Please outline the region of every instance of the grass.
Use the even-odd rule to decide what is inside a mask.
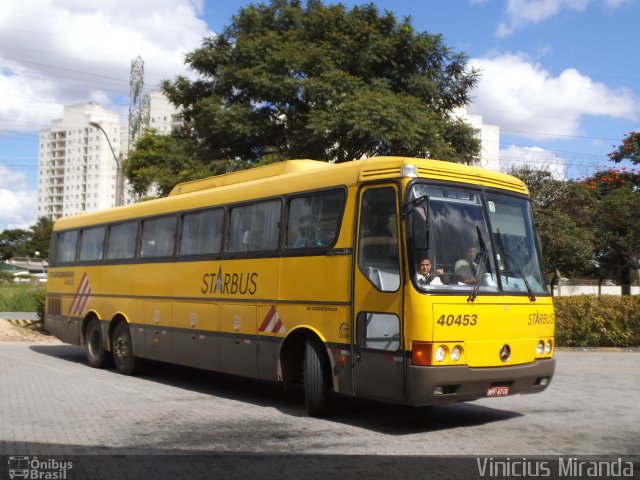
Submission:
[[[37,312],[39,308],[39,300],[44,298],[44,288],[31,285],[26,285],[6,283],[0,283],[0,311],[9,312]]]

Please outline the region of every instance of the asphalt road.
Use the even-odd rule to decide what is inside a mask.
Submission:
[[[404,478],[433,478],[425,473],[412,477],[421,468],[416,459],[427,458],[443,461],[450,455],[528,457],[602,455],[639,456],[640,448],[640,353],[557,352],[557,373],[550,387],[542,394],[478,400],[473,403],[418,409],[335,396],[332,415],[325,419],[307,418],[301,390],[285,391],[278,385],[155,363],[140,377],[125,377],[112,370],[97,370],[86,366],[83,349],[75,346],[0,342],[0,455],[60,456],[214,454],[225,466],[225,473],[242,458],[259,474],[268,465],[283,472],[278,462],[287,457],[291,474],[297,466],[302,470],[330,465],[335,474],[357,471],[365,465],[375,468],[371,478],[389,478],[388,474],[377,476],[387,466]],[[0,478],[6,473],[0,465]]]

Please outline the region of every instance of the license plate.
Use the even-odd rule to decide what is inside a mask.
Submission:
[[[488,388],[487,391],[487,397],[493,397],[508,396],[510,393],[510,386],[506,385],[508,386],[493,386]]]

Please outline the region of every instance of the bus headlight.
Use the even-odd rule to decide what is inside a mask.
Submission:
[[[548,340],[545,345],[545,353],[550,354],[552,350],[553,345],[551,340]]]
[[[435,353],[435,357],[436,361],[441,362],[445,360],[447,352],[446,346],[441,345],[436,349]]]
[[[543,355],[545,350],[545,344],[543,340],[540,340],[537,345],[536,352],[539,355]]]
[[[451,360],[455,362],[459,361],[462,355],[462,347],[458,345],[455,345],[451,351]]]

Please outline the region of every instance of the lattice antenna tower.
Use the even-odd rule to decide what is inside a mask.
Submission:
[[[140,135],[143,129],[148,127],[149,123],[149,99],[148,95],[143,95],[144,79],[144,62],[140,55],[131,61],[130,84],[129,107],[129,127],[128,144],[127,151],[131,149]]]

